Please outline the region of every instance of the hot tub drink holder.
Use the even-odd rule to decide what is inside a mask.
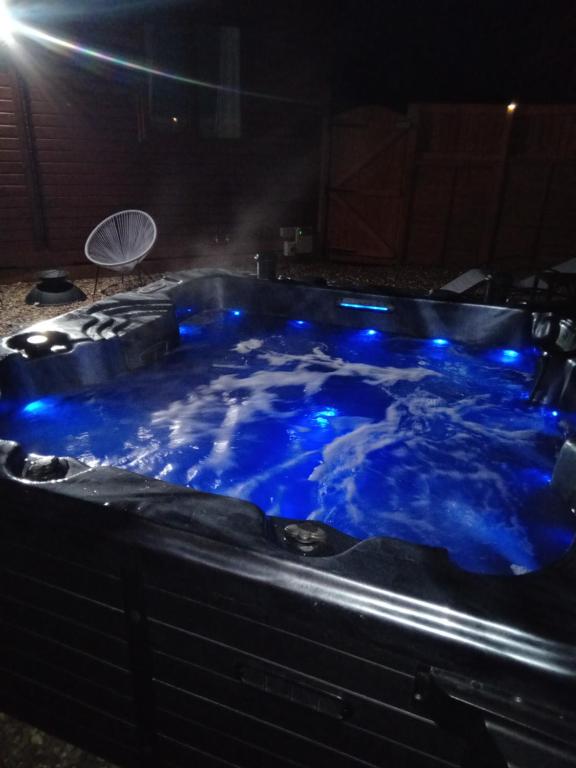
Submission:
[[[480,576],[458,569],[443,550],[379,537],[359,542],[322,523],[267,517],[249,502],[192,491],[111,467],[91,468],[72,458],[28,455],[15,443],[2,439],[0,447],[0,709],[126,766],[220,766],[273,767],[461,766],[465,768],[576,766],[576,557],[574,546],[561,560],[537,572],[516,577]],[[450,338],[460,342],[515,345],[538,343],[546,354],[531,395],[536,402],[576,410],[576,332],[572,319],[514,308],[366,294],[242,277],[218,270],[175,273],[141,290],[119,295],[32,327],[2,341],[0,352],[1,403],[24,402],[108,381],[160,359],[178,344],[178,319],[194,309],[216,310],[231,306],[291,318],[294,309],[310,320],[354,327],[372,326],[403,335]],[[558,459],[553,482],[566,499],[576,502],[576,446],[567,440]]]

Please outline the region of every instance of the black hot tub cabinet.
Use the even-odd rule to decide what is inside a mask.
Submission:
[[[268,518],[250,503],[196,492],[109,467],[91,469],[72,459],[26,455],[15,443],[0,440],[0,708],[125,766],[365,767],[372,766],[576,766],[576,555],[573,548],[562,560],[540,571],[517,577],[477,576],[453,566],[444,551],[380,537],[357,542],[323,525],[286,532],[287,520]],[[404,334],[516,346],[540,339],[548,358],[534,389],[539,399],[575,408],[574,367],[568,349],[569,321],[516,309],[357,294],[330,289],[257,280],[221,272],[198,271],[174,274],[138,292],[122,294],[3,340],[0,363],[1,398],[28,401],[67,389],[94,385],[155,361],[179,342],[176,311],[238,307],[286,317],[299,317],[365,328],[368,311],[346,312],[340,302],[389,306],[394,311],[370,314],[370,325]],[[575,478],[571,444],[565,445],[556,474],[563,493],[570,495]]]

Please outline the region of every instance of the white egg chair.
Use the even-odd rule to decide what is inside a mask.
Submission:
[[[122,274],[122,282],[125,274],[130,273],[138,267],[141,271],[141,263],[154,246],[157,236],[157,227],[151,216],[142,210],[123,210],[108,217],[94,228],[87,239],[85,246],[85,255],[97,268],[93,293],[93,297],[96,292],[100,270],[105,269],[116,271]]]

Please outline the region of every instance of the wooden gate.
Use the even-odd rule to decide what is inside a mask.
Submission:
[[[327,243],[332,259],[381,263],[396,261],[402,249],[413,158],[415,129],[412,117],[404,117],[385,108],[376,106],[357,109],[335,118],[332,127],[332,142],[327,209]]]

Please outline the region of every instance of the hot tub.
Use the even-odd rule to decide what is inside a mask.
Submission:
[[[3,339],[0,363],[1,443],[0,708],[123,765],[212,766],[517,766],[575,765],[576,652],[574,522],[576,452],[570,438],[576,407],[573,321],[564,317],[518,309],[360,293],[250,278],[215,270],[175,273],[137,292],[122,294]]]

